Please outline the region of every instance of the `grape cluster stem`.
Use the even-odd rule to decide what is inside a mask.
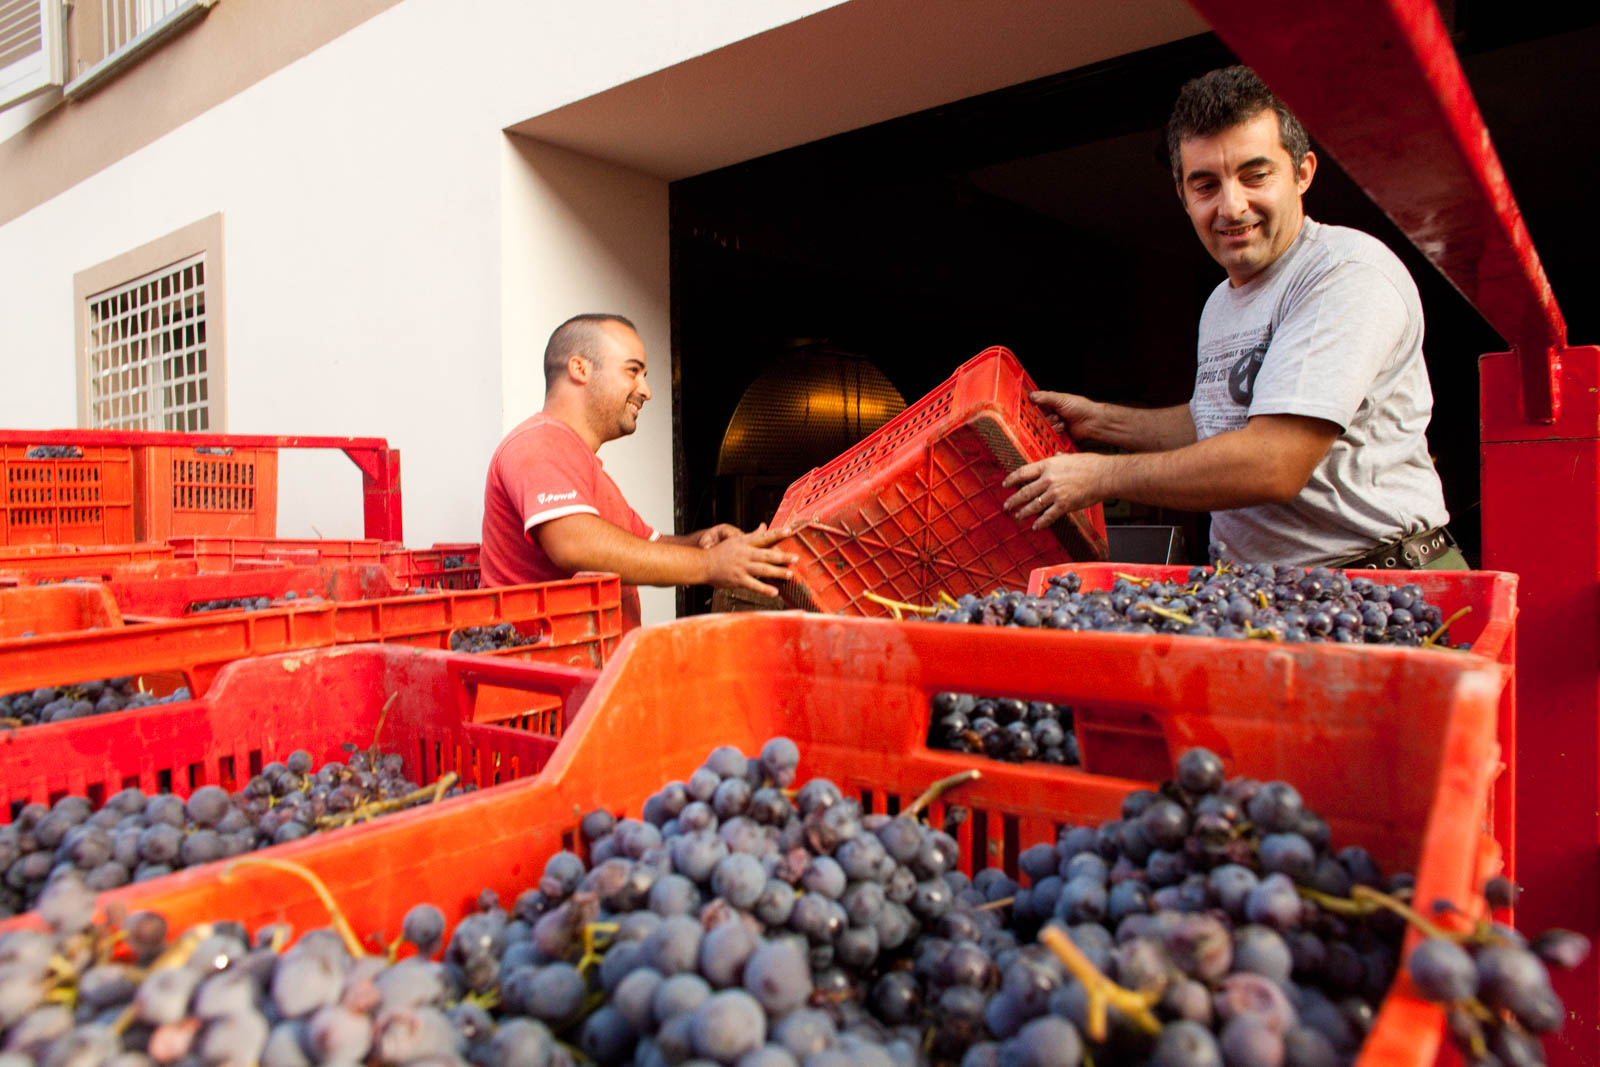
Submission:
[[[221,878],[225,883],[239,866],[261,866],[287,873],[300,878],[310,886],[328,912],[334,928],[343,941],[347,950],[353,958],[359,959],[368,955],[332,893],[316,873],[301,864],[285,860],[263,857],[246,856],[234,859],[221,871]]]
[[[1163,995],[1165,983],[1150,991],[1133,991],[1118,985],[1097,968],[1062,929],[1051,924],[1040,931],[1039,940],[1050,948],[1085,989],[1087,996],[1087,1034],[1093,1041],[1106,1041],[1108,1025],[1108,1007],[1115,1006],[1146,1034],[1158,1035],[1163,1026],[1150,1009]]]
[[[934,781],[916,799],[904,813],[914,819],[928,806],[947,792],[961,785],[978,780],[982,777],[981,772],[976,769],[971,769]]]

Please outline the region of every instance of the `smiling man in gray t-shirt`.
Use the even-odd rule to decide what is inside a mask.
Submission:
[[[1017,518],[1043,526],[1072,511],[1110,497],[1213,513],[1213,538],[1236,560],[1311,565],[1396,560],[1386,565],[1465,565],[1441,533],[1448,514],[1424,439],[1433,401],[1422,353],[1423,315],[1415,285],[1403,265],[1381,242],[1356,230],[1319,224],[1304,216],[1301,200],[1315,173],[1316,159],[1298,122],[1248,68],[1233,66],[1185,84],[1167,131],[1178,194],[1201,242],[1229,275],[1207,301],[1200,325],[1195,389],[1189,405],[1139,410],[1060,393],[1033,394],[1060,430],[1127,449],[1131,454],[1066,453],[1015,470],[1004,483],[1018,490],[1005,505]]]

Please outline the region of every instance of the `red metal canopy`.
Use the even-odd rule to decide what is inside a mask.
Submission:
[[[1262,4],[1233,0],[1191,0],[1227,45],[1258,72],[1348,173],[1508,342],[1520,358],[1523,412],[1529,421],[1553,422],[1559,411],[1558,351],[1567,345],[1566,326],[1445,28],[1432,0],[1323,0],[1306,3]]]

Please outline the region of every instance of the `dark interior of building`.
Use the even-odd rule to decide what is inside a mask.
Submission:
[[[1192,389],[1195,331],[1201,306],[1223,274],[1202,249],[1175,197],[1161,131],[1178,86],[1187,78],[1235,60],[1212,35],[1204,35],[869,127],[674,183],[671,192],[675,435],[679,529],[726,521],[748,527],[771,516],[785,486],[894,414],[893,393],[862,391],[853,363],[866,360],[910,403],[943,381],[958,364],[991,344],[1009,346],[1041,386],[1132,404],[1163,405],[1186,402]],[[1600,12],[1462,2],[1446,13],[1462,61],[1569,326],[1571,343],[1600,343],[1593,253],[1600,231],[1590,194],[1600,162],[1600,94],[1594,93],[1590,59],[1600,48]],[[1436,399],[1430,439],[1458,539],[1474,563],[1479,551],[1477,357],[1506,344],[1324,152],[1305,206],[1312,218],[1370,231],[1399,253],[1418,283],[1427,318],[1426,353]],[[741,398],[765,372],[769,395],[775,380],[844,397],[844,424],[809,435],[778,424],[752,438],[750,409],[733,419]],[[1110,502],[1107,522],[1180,526],[1192,559],[1205,559],[1207,517]],[[703,610],[710,596],[703,591],[683,606]]]

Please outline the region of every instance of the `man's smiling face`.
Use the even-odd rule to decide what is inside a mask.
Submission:
[[[1317,160],[1309,151],[1298,169],[1282,144],[1277,114],[1268,107],[1248,121],[1210,136],[1185,138],[1181,143],[1182,178],[1178,191],[1200,240],[1214,259],[1227,271],[1232,286],[1243,284],[1281,256],[1298,235],[1304,216],[1300,199],[1313,177]]]
[[[593,370],[585,393],[590,422],[602,442],[633,434],[641,408],[653,395],[646,379],[647,369],[645,352],[642,342],[634,331],[619,323],[607,322],[600,327],[605,340],[591,361]]]

